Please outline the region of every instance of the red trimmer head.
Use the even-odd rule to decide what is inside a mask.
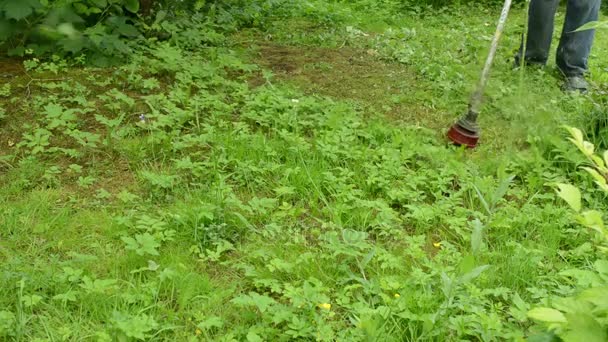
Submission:
[[[459,123],[455,123],[449,130],[447,135],[450,140],[456,145],[461,146],[465,146],[469,148],[475,148],[478,142],[480,136],[478,132],[474,132],[462,127]]]
[[[453,143],[459,146],[466,146],[469,148],[474,148],[477,144],[480,137],[480,130],[477,124],[477,120],[478,114],[475,110],[469,107],[469,111],[449,129],[447,136]]]

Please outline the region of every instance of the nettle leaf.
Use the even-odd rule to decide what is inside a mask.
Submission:
[[[140,3],[139,5],[139,0],[124,0],[124,7],[129,11],[133,13],[137,13],[139,11]]]
[[[576,212],[580,212],[581,208],[581,194],[579,189],[569,184],[563,184],[558,184],[559,191],[557,191],[558,196],[565,200]]]
[[[153,317],[145,314],[141,314],[137,316],[116,312],[115,311],[112,320],[114,327],[123,333],[128,337],[131,337],[139,340],[143,340],[149,337],[150,332],[158,328],[159,325]]]
[[[60,294],[58,294],[51,298],[54,300],[58,300],[66,302],[74,302],[77,300],[76,295],[78,292],[72,290],[68,290],[67,292]]]
[[[249,331],[247,335],[247,342],[262,342],[264,341],[259,335],[252,331]]]
[[[211,316],[209,317],[203,321],[197,324],[197,327],[201,329],[206,330],[213,328],[221,328],[224,326],[224,322],[222,318],[218,316]]]
[[[263,313],[270,307],[277,303],[273,298],[253,292],[250,292],[249,295],[242,295],[235,298],[232,301],[234,304],[242,306],[253,306],[257,307],[259,311]]]
[[[567,323],[566,317],[559,311],[551,308],[544,308],[534,308],[528,312],[528,317],[538,321],[550,323]]]
[[[9,0],[4,2],[2,10],[3,9],[7,18],[10,19],[20,20],[30,15],[37,9],[41,8],[41,3],[37,0],[21,0],[17,1],[13,0]]]
[[[108,18],[107,22],[109,26],[114,28],[115,33],[127,37],[137,37],[140,33],[135,26],[127,23],[128,18],[120,16],[116,16]]]
[[[105,0],[89,0],[93,5],[99,8],[103,8],[107,6],[107,1]]]
[[[33,294],[35,295],[26,295],[21,298],[21,302],[23,303],[25,307],[33,307],[40,303],[42,301],[43,297]]]
[[[144,255],[144,254],[157,255],[159,254],[156,248],[160,247],[160,243],[149,233],[142,234],[136,235],[136,241],[140,244],[140,248],[136,252],[137,254]]]
[[[126,245],[125,248],[128,250],[132,250],[136,252],[136,254],[141,255],[149,254],[152,255],[159,255],[157,249],[161,244],[157,241],[155,237],[150,234],[146,232],[147,233],[135,235],[135,239],[128,237],[123,237],[121,238]]]

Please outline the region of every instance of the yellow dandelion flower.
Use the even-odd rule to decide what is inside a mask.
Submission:
[[[331,304],[327,303],[322,303],[317,305],[319,306],[318,307],[325,310],[331,310]]]
[[[396,293],[394,295],[395,298],[400,298],[400,294]]]
[[[443,245],[442,244],[441,242],[437,242],[433,243],[433,246],[437,248],[439,248]]]

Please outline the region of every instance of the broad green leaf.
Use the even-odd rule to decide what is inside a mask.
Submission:
[[[570,277],[576,280],[578,285],[584,288],[601,284],[601,280],[596,273],[589,270],[573,269],[570,269],[562,271],[558,273],[563,276]]]
[[[598,321],[594,317],[589,314],[582,314],[572,314],[567,316],[568,324],[568,331],[561,335],[564,342],[606,342],[608,338],[606,331]]]
[[[207,330],[211,328],[219,328],[223,327],[224,323],[223,319],[221,317],[217,316],[211,316],[209,317],[203,321],[197,324],[197,327],[203,330]]]
[[[139,0],[124,0],[124,7],[129,11],[133,13],[137,13],[139,11],[140,3],[139,5]]]
[[[264,341],[259,335],[252,331],[249,331],[246,337],[247,338],[247,342],[262,342]]]
[[[35,295],[26,295],[21,298],[21,302],[23,303],[25,307],[33,307],[40,303],[42,301],[43,297],[33,294]]]
[[[120,35],[128,37],[137,37],[140,33],[135,26],[127,23],[127,18],[120,16],[115,16],[108,19],[107,22],[108,26],[113,28],[115,33],[117,33]]]
[[[501,199],[505,196],[509,189],[509,187],[515,178],[515,175],[511,175],[511,176],[504,178],[501,182],[499,186],[496,190],[493,195],[492,202],[492,206],[495,206],[498,202]]]
[[[594,154],[594,155],[591,156],[591,158],[595,165],[600,169],[605,168],[605,164],[602,158]]]
[[[583,169],[589,173],[594,179],[598,185],[602,188],[603,186],[607,184],[607,181],[605,177],[599,173],[596,169],[588,167],[583,167]]]
[[[366,255],[363,259],[360,265],[363,269],[366,267],[376,254],[376,250],[375,249],[371,249]]]
[[[94,5],[99,8],[105,8],[107,5],[107,1],[105,0],[90,0],[90,2]]]
[[[197,11],[202,9],[204,6],[206,2],[206,0],[197,0],[195,4],[195,8]]]
[[[258,293],[252,292],[250,295],[254,304],[261,311],[259,312],[264,312],[272,305],[276,303],[277,302],[273,299],[267,296],[263,295],[259,295]]]
[[[482,272],[489,268],[491,266],[487,265],[483,265],[475,268],[471,271],[461,277],[460,280],[463,283],[467,283],[480,276]]]
[[[582,292],[578,297],[578,299],[588,302],[596,306],[600,310],[605,312],[608,308],[608,288],[606,285],[601,287],[596,287],[588,289]]]
[[[595,146],[591,142],[585,141],[583,143],[584,152],[587,156],[591,157],[595,152]]]
[[[579,189],[569,184],[558,184],[559,190],[557,192],[558,196],[565,200],[576,212],[580,212],[581,208],[581,194]]]
[[[77,13],[81,15],[87,15],[90,13],[89,8],[89,7],[81,3],[74,3],[72,6]]]
[[[69,290],[65,293],[59,294],[51,298],[54,300],[58,300],[66,302],[74,302],[77,300],[76,296],[77,292],[75,291]]]
[[[135,26],[128,24],[122,24],[118,26],[117,25],[116,29],[119,34],[126,37],[137,37],[140,33],[135,27]]]
[[[80,51],[85,48],[86,41],[81,37],[78,37],[74,38],[66,38],[62,39],[57,43],[67,52],[76,53]]]
[[[591,304],[585,301],[579,300],[574,297],[566,297],[564,298],[555,298],[552,305],[553,309],[557,310],[563,313],[567,317],[568,314],[580,314],[589,312],[594,308]]]
[[[4,3],[3,9],[7,18],[11,19],[20,20],[32,14],[34,10],[40,8],[40,4],[38,0],[9,0]]]
[[[441,273],[442,287],[442,291],[446,298],[450,298],[452,294],[453,284],[453,282],[451,278],[444,272]]]
[[[472,271],[475,267],[475,258],[473,255],[469,254],[465,256],[464,256],[459,265],[460,275],[464,275]]]
[[[592,21],[585,24],[578,28],[574,31],[572,32],[577,32],[595,29],[603,29],[608,28],[608,22],[604,21]]]
[[[530,336],[525,340],[528,342],[562,342],[560,338],[553,332],[544,332],[536,334]]]
[[[527,310],[529,307],[529,305],[522,299],[518,293],[515,293],[512,298],[512,301],[513,303],[518,309],[523,310]]]
[[[596,271],[600,273],[602,275],[608,276],[608,260],[599,260],[594,263],[594,267]]]
[[[473,185],[474,188],[477,194],[479,199],[483,206],[486,211],[487,214],[491,216],[492,214],[492,212],[490,206],[479,189],[476,185]]]
[[[136,235],[136,240],[141,246],[136,252],[137,254],[142,255],[146,254],[155,255],[159,254],[156,248],[160,247],[160,243],[149,233],[140,234]]]
[[[157,247],[160,247],[160,243],[153,236],[146,232],[147,233],[136,235],[135,239],[131,237],[121,237],[122,241],[126,243],[126,249],[135,251],[139,255],[143,255],[147,254],[154,255],[158,255]]]
[[[566,128],[570,133],[572,137],[572,138],[568,139],[570,140],[577,146],[582,147],[583,145],[584,140],[582,132],[580,129],[572,127],[566,127]]]
[[[481,247],[483,238],[483,231],[484,227],[482,223],[477,219],[472,222],[473,230],[471,237],[471,245],[472,253],[476,255],[479,251]]]
[[[608,238],[608,236],[605,236],[605,228],[602,213],[595,210],[590,210],[582,213],[579,219],[580,223],[585,226],[596,231],[601,234],[606,238]]]
[[[551,308],[546,308],[540,307],[542,308],[535,308],[529,311],[528,312],[528,317],[538,321],[550,323],[567,323],[566,317],[559,311]]]
[[[253,306],[257,307],[260,312],[265,312],[274,304],[276,304],[276,302],[273,298],[253,292],[250,292],[249,295],[242,295],[235,298],[230,301],[236,305],[247,306]]]
[[[157,25],[165,19],[167,15],[167,12],[163,10],[161,10],[157,12],[155,20],[153,25]]]
[[[9,20],[7,20],[4,18],[0,17],[0,42],[4,41],[12,35],[14,29],[14,25],[11,24]]]
[[[75,38],[78,34],[78,32],[71,23],[63,23],[57,26],[57,31],[62,34],[68,37],[69,38]]]

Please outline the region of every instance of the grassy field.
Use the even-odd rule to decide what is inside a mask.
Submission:
[[[430,13],[413,9],[395,11],[359,1],[348,4],[314,1],[284,9],[258,26],[212,36],[206,27],[180,40],[154,43],[123,66],[102,69],[84,68],[63,60],[0,61],[0,139],[0,339],[11,341],[463,341],[522,341],[531,336],[550,338],[526,313],[534,307],[551,305],[555,298],[569,296],[599,280],[589,275],[602,256],[595,234],[579,226],[569,206],[554,193],[555,183],[573,183],[584,189],[584,206],[606,213],[606,197],[579,168],[586,160],[567,139],[562,125],[579,126],[602,151],[608,147],[605,98],[608,41],[599,33],[590,63],[595,90],[591,96],[563,95],[553,62],[545,70],[511,70],[523,25],[524,9],[515,8],[500,48],[481,117],[482,143],[472,152],[446,144],[445,130],[464,112],[492,35],[498,10],[464,6]]]

